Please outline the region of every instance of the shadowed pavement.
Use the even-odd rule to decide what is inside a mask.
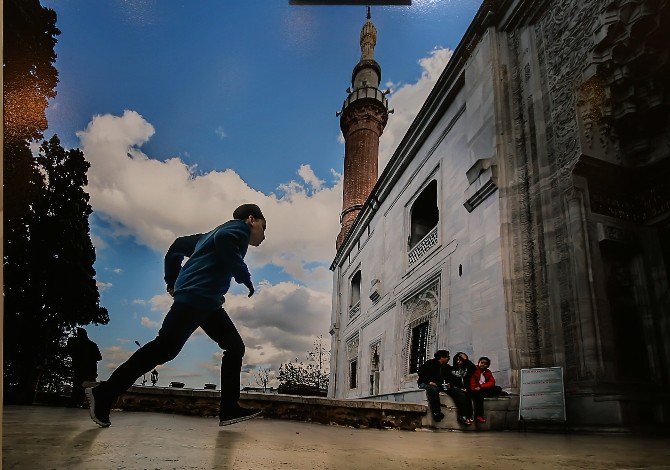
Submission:
[[[562,435],[508,432],[473,433],[358,429],[281,420],[256,419],[228,427],[218,427],[218,419],[142,412],[111,412],[111,428],[101,429],[90,420],[87,410],[36,406],[28,407],[6,406],[3,413],[3,469],[10,469],[268,469],[390,469],[403,468],[426,469],[468,468],[529,469],[581,468],[585,469],[636,468],[670,469],[670,439],[629,436]]]

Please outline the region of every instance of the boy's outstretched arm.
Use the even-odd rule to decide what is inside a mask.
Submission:
[[[237,283],[245,285],[249,290],[248,296],[251,297],[255,291],[247,265],[244,261],[243,257],[249,244],[249,238],[247,234],[243,232],[239,232],[225,231],[221,230],[215,234],[214,241],[217,252],[229,269],[234,278]]]
[[[190,257],[193,253],[198,242],[203,234],[196,234],[177,238],[172,244],[165,255],[164,268],[165,273],[164,278],[166,283],[167,291],[172,295],[174,288],[174,284],[181,269],[182,262],[185,257]]]

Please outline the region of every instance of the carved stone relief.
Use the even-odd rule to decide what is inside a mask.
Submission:
[[[572,167],[581,154],[576,110],[579,90],[582,84],[582,71],[593,45],[592,37],[598,12],[605,7],[599,1],[568,0],[560,2],[549,2],[547,9],[535,24],[521,26],[508,32],[509,56],[509,84],[514,152],[505,160],[507,167],[506,195],[512,203],[506,215],[512,228],[508,249],[512,250],[511,281],[510,324],[516,336],[518,367],[531,367],[554,362],[556,354],[571,355],[576,321],[573,310],[569,243],[566,234],[563,193],[572,186]]]
[[[359,346],[359,337],[357,334],[355,337],[348,340],[346,346],[347,360],[350,361],[358,358]]]
[[[650,161],[653,155],[653,140],[659,134],[668,135],[667,117],[670,113],[670,98],[668,94],[670,71],[670,36],[666,33],[670,27],[670,0],[611,0],[595,17],[595,28],[592,41],[593,45],[589,52],[586,73],[599,81],[606,92],[600,110],[600,119],[619,139],[623,151],[622,156],[626,161],[636,164]]]
[[[403,378],[408,377],[409,359],[409,351],[411,347],[412,333],[412,329],[416,326],[428,321],[429,323],[428,341],[427,339],[428,350],[434,349],[434,334],[439,308],[439,281],[436,281],[403,303],[403,319],[404,327],[401,329],[404,335],[401,355],[404,366]]]

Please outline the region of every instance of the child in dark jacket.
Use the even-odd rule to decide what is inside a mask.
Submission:
[[[476,367],[469,359],[468,355],[462,351],[455,354],[453,361],[453,365],[450,371],[450,379],[449,381],[453,386],[466,391],[470,389],[469,383],[471,375],[475,371]]]
[[[469,393],[474,404],[475,420],[480,423],[485,423],[486,419],[483,415],[483,399],[487,397],[493,397],[500,396],[502,392],[501,387],[495,385],[495,380],[492,373],[489,369],[491,361],[488,357],[481,357],[478,362],[477,366],[470,377],[469,386]]]
[[[441,412],[439,395],[440,387],[444,379],[443,370],[443,366],[448,363],[449,357],[449,351],[445,350],[439,350],[434,354],[434,358],[427,361],[419,367],[417,383],[420,388],[425,390],[430,409],[433,416],[434,421],[439,422],[444,418],[444,414]]]
[[[467,394],[467,388],[463,386],[463,377],[458,374],[454,374],[454,368],[447,363],[443,366],[445,377],[445,382],[443,388],[445,393],[447,393],[453,400],[457,409],[457,421],[462,424],[467,425],[472,424],[472,404],[470,399]]]

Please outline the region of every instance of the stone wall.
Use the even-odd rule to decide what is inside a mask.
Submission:
[[[246,407],[263,409],[265,418],[286,419],[365,428],[389,428],[407,430],[413,430],[422,426],[422,419],[428,408],[422,404],[384,402],[367,400],[334,400],[325,398],[242,392],[239,403]],[[211,417],[218,416],[220,395],[219,391],[133,386],[119,398],[115,406],[125,411],[140,411],[159,412]]]
[[[634,424],[646,420],[662,422],[668,414],[668,398],[658,397],[652,409],[645,409],[630,392],[653,383],[660,389],[667,387],[670,376],[670,349],[661,338],[667,337],[670,312],[668,273],[670,266],[667,241],[670,194],[666,186],[670,173],[669,133],[667,82],[656,84],[661,70],[667,77],[670,36],[659,32],[669,20],[668,1],[635,1],[573,0],[554,2],[511,2],[508,10],[498,12],[497,36],[500,78],[498,83],[500,192],[504,273],[512,369],[560,365],[564,368],[568,409],[579,410],[567,416],[574,423]],[[519,386],[516,373],[512,384]]]
[[[423,390],[418,390],[416,403],[392,401],[401,397],[392,397],[388,400],[343,400],[250,392],[241,394],[240,402],[243,407],[263,409],[263,418],[284,419],[363,428],[414,430],[422,427],[438,430],[483,431],[517,429],[519,397],[513,396],[484,399],[484,410],[488,423],[463,426],[457,422],[454,402],[447,394],[439,394],[446,419],[436,424],[430,415]],[[218,417],[220,391],[133,386],[115,403],[115,408],[130,411],[159,412],[208,417]]]

